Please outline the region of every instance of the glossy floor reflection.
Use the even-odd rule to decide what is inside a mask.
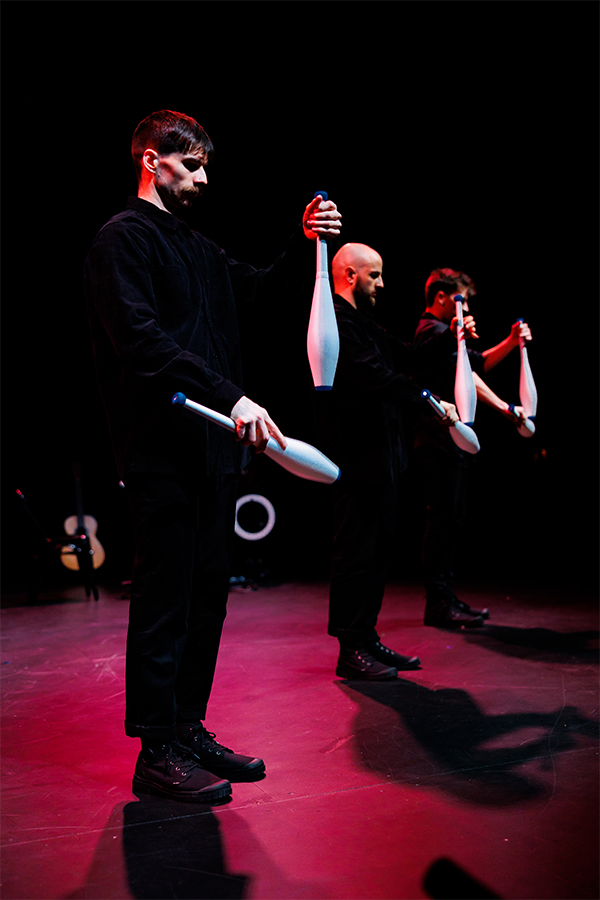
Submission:
[[[34,607],[17,597],[3,599],[3,899],[33,900],[61,898],[255,898],[259,900],[418,900],[422,898],[501,898],[519,900],[585,900],[598,897],[598,611],[595,599],[573,590],[520,588],[472,587],[463,598],[493,610],[486,627],[466,634],[423,627],[421,587],[400,584],[389,587],[380,624],[385,644],[421,657],[423,668],[384,685],[344,681],[335,677],[336,643],[326,635],[327,584],[289,584],[233,591],[207,726],[229,747],[265,758],[268,776],[258,783],[234,785],[232,800],[213,808],[132,795],[130,782],[139,744],[123,735],[123,676],[127,604],[120,591],[102,587],[97,603],[75,588],[42,596]]]

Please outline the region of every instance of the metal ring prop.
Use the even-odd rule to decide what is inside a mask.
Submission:
[[[239,537],[245,540],[255,541],[260,540],[267,536],[273,529],[276,517],[274,508],[270,501],[262,495],[254,494],[248,494],[239,498],[236,503],[236,509],[235,532]],[[249,532],[245,530],[239,525],[238,518],[239,509],[245,504],[250,502],[255,502],[263,506],[267,512],[268,517],[266,525],[260,531],[254,532]]]

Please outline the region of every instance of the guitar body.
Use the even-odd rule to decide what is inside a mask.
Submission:
[[[74,515],[67,518],[64,523],[65,534],[70,535],[76,535],[81,534],[85,531],[89,539],[90,545],[92,552],[92,563],[94,569],[102,565],[105,559],[105,552],[102,546],[96,537],[97,526],[97,522],[93,516],[85,515],[82,517]],[[80,568],[79,563],[79,554],[70,549],[67,545],[61,548],[61,562],[68,568],[72,570],[77,570]]]

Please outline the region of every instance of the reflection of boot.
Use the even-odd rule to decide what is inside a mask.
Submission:
[[[448,602],[436,603],[427,602],[425,610],[424,625],[443,628],[467,628],[478,627],[484,624],[484,619],[482,615],[471,615],[456,608]]]

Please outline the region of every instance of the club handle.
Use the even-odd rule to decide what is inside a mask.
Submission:
[[[183,393],[179,392],[172,397],[172,405],[179,405],[186,406],[209,420],[215,422],[231,432],[235,432],[235,424],[233,419],[218,412],[188,399]]]
[[[520,337],[519,340],[519,344],[520,350],[523,355],[527,356],[527,343],[524,338]],[[524,323],[524,318],[520,317],[516,319],[516,323]]]
[[[471,454],[479,453],[480,447],[479,441],[476,434],[471,427],[460,421],[450,428],[450,435],[456,445],[461,449]],[[429,390],[425,389],[421,391],[421,397],[427,400],[441,418],[447,414],[443,407],[431,394]]]
[[[462,295],[455,295],[455,303],[456,313],[458,321],[458,328],[461,329],[463,328],[463,308],[462,304],[464,299]]]
[[[326,241],[323,237],[317,236],[316,246],[317,252],[317,278],[329,279],[328,266],[327,245]],[[325,191],[317,191],[314,195],[315,199],[320,196],[324,202],[328,199],[328,193]]]
[[[436,412],[442,417],[446,414],[444,409],[440,403],[434,398],[429,390],[425,389],[421,391],[421,397],[429,402]]]

